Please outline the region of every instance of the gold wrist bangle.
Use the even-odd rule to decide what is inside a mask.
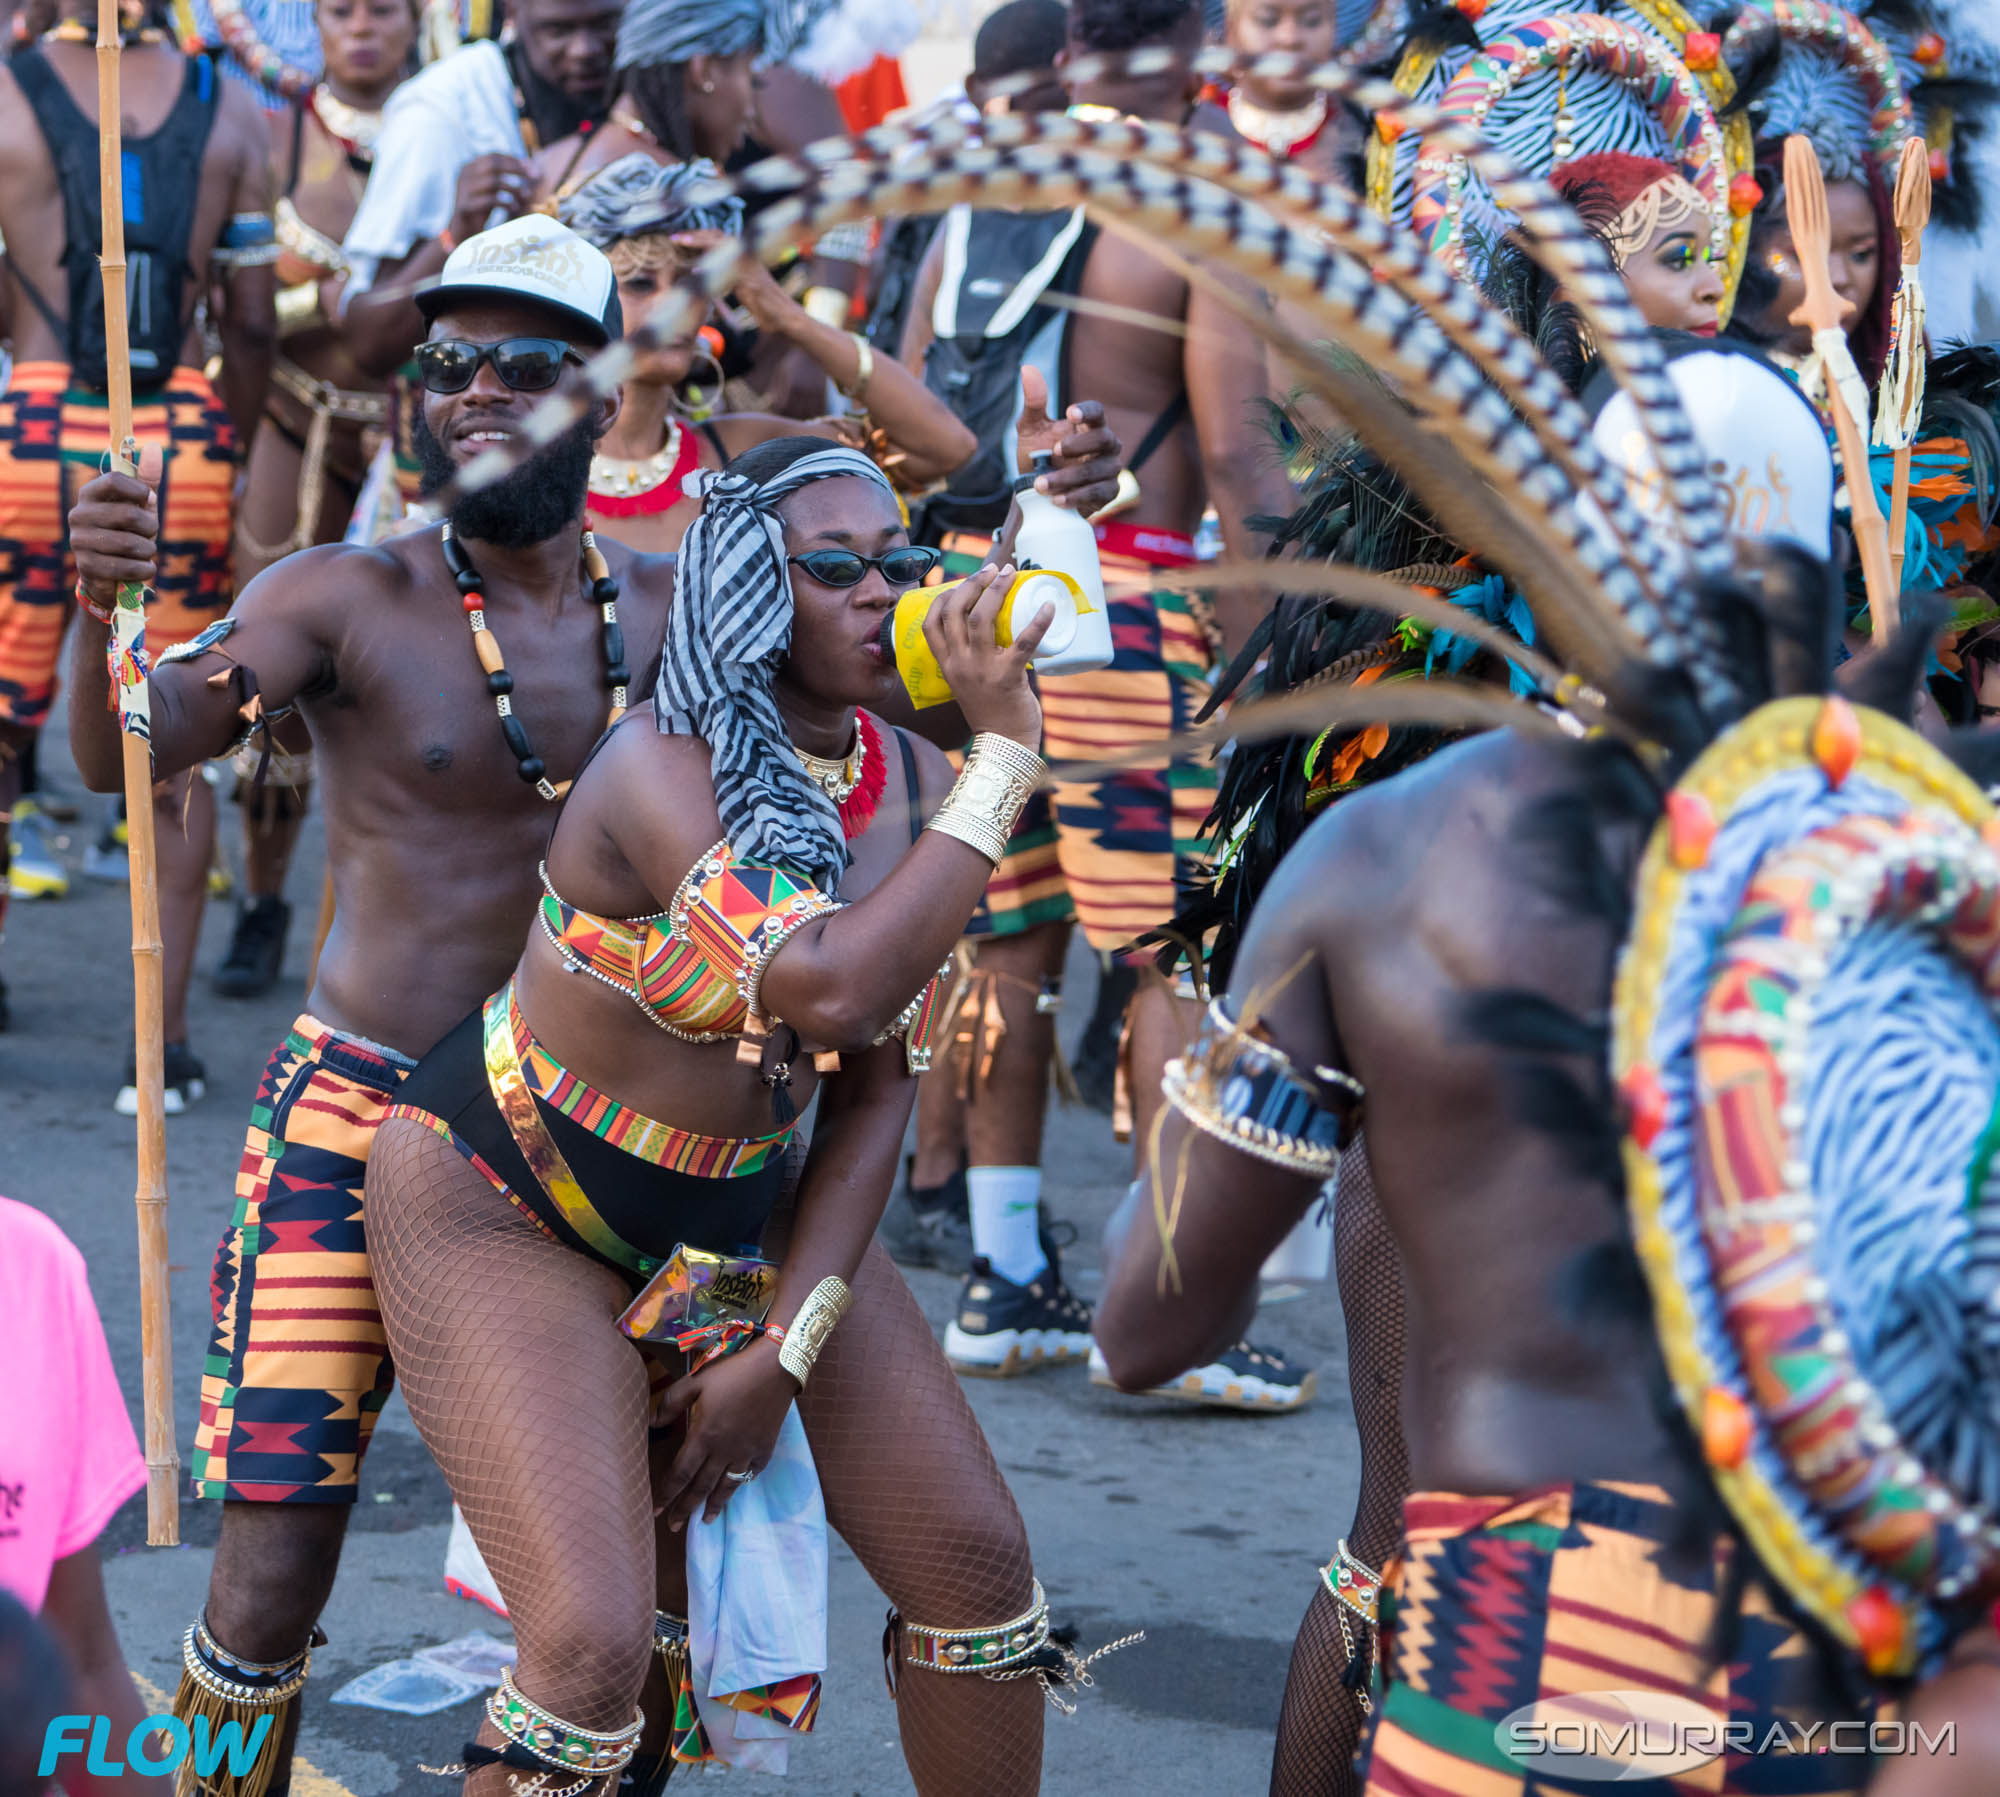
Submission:
[[[837,389],[845,399],[862,410],[866,409],[865,396],[873,374],[875,357],[872,345],[861,334],[849,331],[847,335],[855,346],[857,353],[857,370],[850,382],[837,384]]]
[[[823,1346],[852,1301],[852,1292],[844,1280],[830,1274],[813,1288],[790,1323],[786,1325],[779,1351],[779,1365],[804,1387]]]
[[[982,733],[974,737],[955,787],[926,827],[967,843],[998,868],[1023,807],[1046,775],[1046,764],[1038,754],[1009,738],[993,733]]]

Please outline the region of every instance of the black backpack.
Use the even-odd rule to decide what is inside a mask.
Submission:
[[[1047,294],[1075,294],[1096,233],[1079,208],[1072,212],[975,211],[960,206],[947,213],[938,230],[943,242],[943,273],[932,316],[936,332],[926,352],[924,380],[976,437],[980,448],[924,506],[925,529],[992,530],[1005,522],[1014,469],[1012,427],[1020,412],[1020,372],[1039,336],[1066,321],[1066,312],[1045,302]]]
[[[133,386],[142,391],[164,385],[179,359],[187,328],[183,300],[203,158],[217,107],[216,74],[209,60],[190,57],[180,95],[162,127],[147,137],[124,139],[122,161],[128,326]],[[67,314],[62,319],[14,267],[21,287],[54,333],[64,340],[73,382],[101,392],[108,382],[103,294],[98,260],[101,243],[99,129],[78,107],[42,52],[32,47],[16,52],[8,62],[49,147],[64,201]]]

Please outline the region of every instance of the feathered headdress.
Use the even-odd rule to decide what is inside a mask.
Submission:
[[[1747,246],[1749,130],[1725,112],[1735,90],[1717,38],[1671,0],[1617,0],[1573,12],[1552,12],[1542,0],[1487,0],[1486,5],[1435,8],[1414,18],[1394,77],[1398,90],[1438,107],[1447,121],[1464,121],[1537,174],[1579,157],[1610,151],[1663,158],[1680,167],[1710,208],[1713,250],[1724,263],[1726,298],[1733,295]],[[1368,199],[1383,216],[1409,222],[1462,272],[1477,274],[1468,245],[1498,240],[1510,220],[1476,176],[1394,108],[1378,109],[1368,155]]]
[[[1616,998],[1616,1109],[1587,1097],[1595,1122],[1624,1144],[1625,1180],[1667,1370],[1716,1487],[1771,1580],[1878,1676],[1912,1671],[2000,1589],[2000,1186],[1991,1121],[2000,1068],[2000,822],[1975,783],[1885,711],[1906,708],[1928,654],[1935,620],[1912,603],[1906,633],[1827,698],[1837,591],[1823,565],[1790,551],[1756,596],[1735,584],[1726,510],[1676,387],[1602,246],[1549,187],[1475,133],[1335,64],[1291,76],[1368,109],[1401,106],[1400,123],[1464,158],[1584,316],[1645,444],[1659,509],[1644,525],[1577,403],[1499,312],[1341,190],[1247,148],[1124,121],[993,117],[977,147],[893,128],[748,171],[750,252],[765,256],[843,221],[969,204],[1086,208],[1215,296],[1285,357],[1454,542],[1474,546],[1530,608],[1534,648],[1409,585],[1339,563],[1287,565],[1286,585],[1458,629],[1524,672],[1532,699],[1465,679],[1315,688],[1283,694],[1206,726],[1193,742],[1311,737],[1330,724],[1424,724],[1593,734],[1580,762],[1621,777],[1623,816],[1655,821],[1639,887],[1606,872],[1592,890],[1608,906],[1637,908]],[[713,252],[651,316],[636,338],[678,331],[732,275],[735,246]],[[1242,276],[1307,312],[1307,333],[1347,353],[1332,360],[1222,278]],[[1489,995],[1493,1035],[1524,1055],[1550,1052],[1547,1033],[1508,1031],[1506,995]],[[544,442],[590,402],[580,390],[538,414],[527,439]],[[1185,584],[1271,579],[1258,564],[1188,573]],[[1565,1019],[1564,1054],[1593,1039],[1585,1020]],[[1929,995],[1950,989],[1949,1025],[1936,1028]],[[616,381],[629,341],[590,380]],[[1565,796],[1587,817],[1596,789]]]

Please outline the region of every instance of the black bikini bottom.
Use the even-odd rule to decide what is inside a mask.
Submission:
[[[563,1243],[643,1282],[681,1245],[732,1253],[752,1251],[783,1191],[789,1131],[757,1141],[705,1137],[648,1120],[573,1077],[536,1044],[513,1004],[511,983],[439,1041],[400,1088],[390,1116],[409,1116],[449,1135],[455,1146]]]

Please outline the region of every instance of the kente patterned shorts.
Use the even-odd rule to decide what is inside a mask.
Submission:
[[[1388,1569],[1381,1605],[1384,1685],[1364,1759],[1366,1797],[1516,1797],[1623,1790],[1759,1797],[1814,1797],[1863,1789],[1872,1766],[1866,1753],[1729,1751],[1668,1779],[1580,1780],[1528,1765],[1502,1748],[1501,1725],[1521,1707],[1549,1700],[1615,1692],[1660,1694],[1701,1707],[1719,1724],[1750,1724],[1749,1740],[1826,1743],[1832,1722],[1868,1720],[1834,1694],[1814,1644],[1775,1607],[1759,1578],[1745,1580],[1733,1623],[1723,1617],[1730,1546],[1677,1546],[1677,1514],[1667,1494],[1655,1485],[1571,1485],[1515,1497],[1468,1497],[1422,1491],[1406,1497],[1404,1546]],[[1652,1718],[1646,1738],[1657,1753],[1675,1745],[1664,1714]],[[1616,1707],[1605,1713],[1614,1725],[1628,1716]],[[1710,1664],[1719,1638],[1723,1659]]]
[[[212,1277],[212,1333],[202,1375],[200,1412],[193,1457],[193,1487],[198,1496],[257,1502],[353,1503],[360,1461],[394,1379],[369,1268],[362,1212],[367,1159],[374,1134],[414,1063],[384,1048],[333,1032],[303,1014],[268,1063],[257,1091],[236,1184],[237,1203],[216,1255]]]
[[[80,487],[102,467],[108,444],[106,396],[71,388],[65,364],[32,362],[17,365],[0,400],[0,721],[31,729],[45,722],[55,693],[58,659],[77,577],[68,539],[68,512]],[[159,569],[147,615],[147,648],[153,653],[187,640],[228,610],[235,596],[231,560],[233,536],[234,435],[228,414],[202,371],[183,367],[157,392],[134,401],[133,434],[141,445],[161,448]]]
[[[1163,767],[1124,770],[1092,782],[1062,784],[1028,802],[967,934],[1010,936],[1048,923],[1079,922],[1092,949],[1111,954],[1169,920],[1195,870],[1200,829],[1214,801],[1218,774],[1206,760],[1180,760]],[[1186,594],[1163,588],[1109,601],[1115,659],[1106,669],[1049,678],[1040,684],[1045,756],[1052,762],[1085,760],[1188,728],[1206,699],[1214,654]],[[1107,586],[1189,563],[1192,555],[1169,548],[1186,540],[1114,523],[1102,531],[1100,562]],[[946,577],[955,579],[979,566],[982,550],[976,539],[947,539]]]

